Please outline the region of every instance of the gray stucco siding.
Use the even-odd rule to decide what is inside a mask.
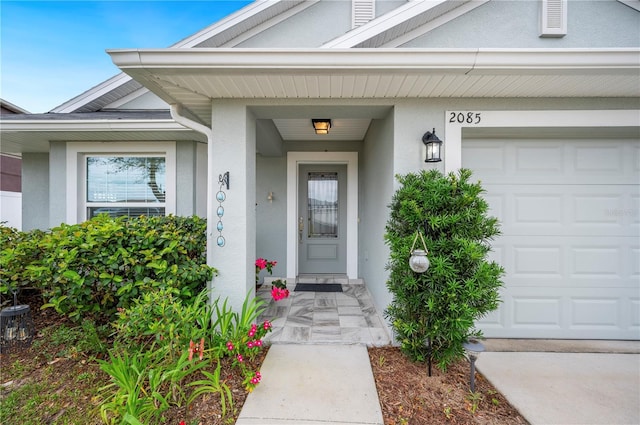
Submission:
[[[557,38],[539,37],[539,1],[518,1],[491,1],[455,19],[443,26],[435,29],[401,46],[407,48],[561,48],[636,47],[640,46],[640,13],[617,1],[610,0],[600,1],[569,1],[568,6],[567,36]],[[589,21],[593,25],[584,25]]]
[[[22,158],[22,230],[27,231],[37,229],[46,230],[49,226],[49,153],[23,153]]]
[[[342,35],[351,29],[351,1],[320,1],[314,5],[278,24],[241,43],[235,47],[246,48],[289,48],[318,47],[327,41]]]

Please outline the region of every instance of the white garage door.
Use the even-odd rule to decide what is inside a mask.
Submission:
[[[479,140],[463,140],[463,167],[474,170],[474,178],[481,180],[494,216],[501,220],[502,235],[493,243],[493,259],[502,264],[506,271],[501,308],[482,319],[478,325],[488,337],[604,339],[640,339],[640,142],[636,140]]]

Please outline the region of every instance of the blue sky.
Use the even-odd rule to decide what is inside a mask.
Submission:
[[[116,48],[161,48],[166,47],[204,28],[246,5],[251,1],[237,0],[188,0],[178,1],[150,0],[129,0],[95,1],[91,0],[61,1],[0,0],[0,97],[33,113],[46,112],[118,73],[105,49]]]

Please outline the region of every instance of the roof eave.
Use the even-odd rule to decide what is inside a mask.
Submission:
[[[488,48],[468,49],[375,49],[145,49],[107,50],[114,63],[125,71],[137,69],[151,71],[163,69],[196,69],[279,72],[284,70],[311,71],[326,70],[334,72],[347,70],[370,71],[392,71],[409,70],[447,72],[478,72],[496,70],[516,72],[558,72],[574,70],[640,70],[640,48],[578,49],[492,49]]]

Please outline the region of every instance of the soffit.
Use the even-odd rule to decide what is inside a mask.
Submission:
[[[115,64],[167,102],[181,104],[205,124],[210,124],[211,101],[216,99],[372,99],[433,98],[538,98],[587,97],[640,97],[640,49],[571,49],[555,50],[467,49],[453,50],[431,49],[328,49],[303,50],[295,49],[272,50],[250,49],[165,49],[161,50],[109,50]]]

